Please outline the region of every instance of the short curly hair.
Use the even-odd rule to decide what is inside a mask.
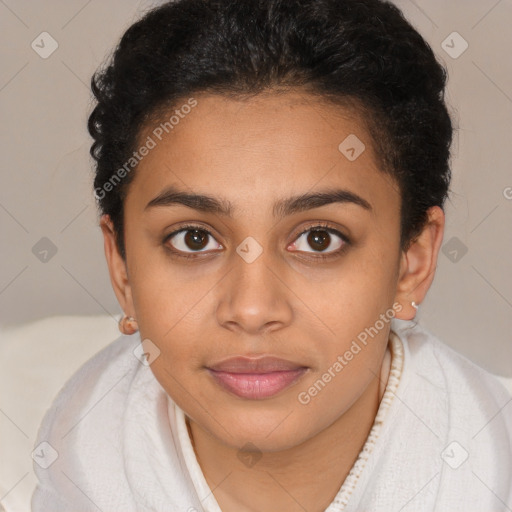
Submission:
[[[127,29],[108,62],[92,75],[91,84],[96,103],[88,121],[88,129],[94,140],[90,152],[96,163],[94,185],[100,211],[112,219],[120,253],[125,258],[123,219],[123,202],[136,168],[113,186],[106,187],[114,174],[132,155],[146,122],[160,119],[188,95],[203,92],[238,98],[247,98],[265,91],[300,88],[334,104],[357,106],[369,130],[381,170],[392,177],[400,190],[401,202],[400,247],[405,250],[425,226],[428,207],[437,205],[443,208],[451,178],[449,161],[453,127],[444,99],[447,71],[437,60],[430,46],[405,18],[399,9],[387,0],[176,0],[153,8]]]

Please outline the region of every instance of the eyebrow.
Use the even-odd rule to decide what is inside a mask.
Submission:
[[[350,190],[342,189],[331,189],[299,195],[279,200],[273,204],[273,216],[282,218],[287,216],[334,203],[353,204],[357,205],[368,211],[373,211],[370,203]],[[232,204],[228,200],[201,194],[189,193],[179,190],[172,186],[166,188],[146,205],[145,210],[157,207],[166,207],[178,204],[203,212],[223,215],[232,218],[234,209]]]

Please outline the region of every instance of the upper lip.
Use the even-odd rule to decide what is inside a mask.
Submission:
[[[236,356],[237,357],[232,357],[210,366],[208,368],[215,371],[234,373],[268,373],[272,372],[296,370],[306,368],[305,366],[291,361],[271,356],[256,357]]]

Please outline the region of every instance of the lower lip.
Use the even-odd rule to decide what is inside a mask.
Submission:
[[[210,370],[209,371],[218,384],[228,391],[241,398],[250,399],[264,399],[274,396],[294,383],[306,372],[307,368],[300,368],[296,370],[279,371],[268,373],[255,374],[233,373]]]

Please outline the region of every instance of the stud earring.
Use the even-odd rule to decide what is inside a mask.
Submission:
[[[416,309],[417,311],[419,307],[419,305],[417,305],[413,300],[411,303],[412,307]]]
[[[119,321],[119,328],[120,332],[127,335],[131,335],[138,331],[138,328],[136,320],[132,317],[131,316],[123,315],[123,316]]]

